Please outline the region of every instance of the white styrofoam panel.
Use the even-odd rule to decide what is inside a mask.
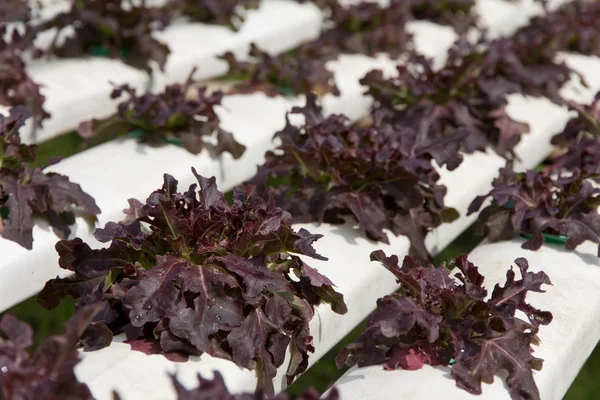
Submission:
[[[535,0],[521,0],[517,2],[511,2],[503,0],[478,0],[475,6],[476,12],[480,19],[481,23],[485,26],[494,25],[494,30],[489,31],[490,37],[497,37],[503,35],[509,35],[517,28],[526,25],[530,18],[543,12],[542,6]],[[493,24],[497,19],[510,20],[511,24]]]
[[[572,290],[574,283],[565,281],[563,292],[557,300],[552,294],[557,285],[553,278],[554,285],[543,298],[543,303],[532,303],[556,313],[551,328],[543,327],[541,336],[542,346],[535,349],[536,356],[546,359],[543,372],[534,374],[543,399],[561,399],[600,337],[600,327],[588,328],[595,322],[587,312],[574,322],[573,318],[582,303],[579,299],[564,306],[565,298],[578,290]],[[443,395],[453,399],[469,399],[473,396],[455,387],[454,380],[450,379],[448,368],[426,366],[418,371],[385,371],[380,365],[363,368],[351,368],[335,385],[340,390],[341,398],[350,400],[357,399],[389,400],[401,398],[436,399]],[[506,110],[515,119],[530,124],[531,132],[523,136],[515,151],[520,158],[515,168],[522,169],[533,168],[551,152],[550,138],[561,130],[571,115],[564,107],[559,107],[544,99],[513,95]],[[552,261],[562,272],[565,266],[588,269],[590,262],[596,271],[600,262],[595,255],[597,246],[588,242],[575,253],[558,250],[543,249],[536,253],[520,249],[511,251],[523,242],[516,239],[513,244],[503,247],[503,243],[478,247],[470,257],[487,279],[489,289],[503,277],[510,263],[519,256],[525,256],[529,258],[534,270],[543,269],[552,277],[552,270],[545,267]],[[466,157],[458,170],[464,169],[471,172],[472,177],[465,176],[458,185],[456,171],[441,170],[441,181],[449,188],[446,198],[447,204],[457,207],[463,216],[466,212],[466,208],[476,195],[487,193],[491,188],[491,182],[506,161],[497,156],[478,153]],[[583,87],[577,79],[573,79],[561,92],[565,97],[581,102],[590,102],[600,87],[600,77],[596,72],[600,66],[600,58],[562,53],[561,58],[585,77],[588,87]],[[438,228],[428,239],[427,243],[434,252],[442,249],[435,246],[435,242],[446,236],[454,237],[478,217],[474,214]],[[492,386],[484,385],[483,394],[486,399],[506,399],[510,398],[501,380],[496,380]],[[587,292],[585,304],[590,304],[591,313],[597,313],[596,305],[600,306],[600,299],[591,289]],[[493,246],[497,247],[496,253],[503,264],[494,263],[489,250]],[[568,313],[557,314],[550,304],[556,304],[559,310],[568,309]],[[565,279],[579,279],[569,271],[562,274]],[[378,298],[389,293],[380,290]],[[387,279],[393,282],[394,278],[388,272]],[[397,248],[394,254],[405,255]],[[557,322],[562,316],[568,320]],[[572,330],[574,335],[565,340]],[[531,294],[531,298],[538,298],[537,294]],[[592,287],[600,286],[600,280]],[[539,263],[534,257],[541,257]],[[470,183],[466,189],[464,182]]]
[[[480,18],[480,23],[484,26],[494,26],[488,32],[488,38],[495,38],[512,34],[516,29],[526,25],[529,23],[530,18],[540,15],[544,12],[541,3],[537,0],[521,0],[517,1],[495,0],[478,0],[475,5],[475,12]],[[547,5],[551,11],[566,3],[572,0],[548,0]],[[499,20],[506,20],[507,24],[495,24]],[[470,34],[477,34],[473,30]]]
[[[66,131],[76,128],[79,122],[93,118],[105,118],[114,113],[119,100],[112,100],[109,95],[112,91],[113,85],[128,84],[141,92],[145,92],[150,79],[147,74],[124,64],[119,61],[106,58],[92,57],[77,59],[55,59],[42,62],[34,62],[26,67],[33,81],[40,85],[40,93],[45,96],[44,109],[52,116],[43,122],[43,127],[34,129],[33,119],[28,120],[21,132],[21,138],[23,142],[29,144],[44,141]],[[0,106],[0,113],[7,114],[9,108]]]
[[[484,284],[490,293],[496,283],[504,283],[506,271],[517,257],[527,257],[532,273],[542,270],[548,274],[553,284],[545,287],[546,293],[528,293],[528,300],[533,306],[553,313],[554,318],[550,325],[541,327],[539,335],[541,346],[534,346],[535,356],[544,359],[543,370],[533,372],[542,400],[561,400],[598,342],[600,329],[597,319],[600,308],[600,262],[597,256],[597,245],[587,241],[574,252],[564,251],[564,246],[546,244],[538,251],[528,251],[520,247],[525,239],[517,238],[511,241],[492,243],[485,242],[472,251],[469,258],[486,278]],[[450,368],[425,366],[417,371],[396,370],[387,372],[381,365],[362,368],[351,368],[336,384],[342,399],[380,400],[411,399],[437,399],[442,396],[457,400],[472,400],[474,396],[457,387],[450,375]],[[483,384],[480,398],[488,400],[509,400],[510,396],[502,379],[497,376],[492,385]],[[387,278],[393,280],[391,275]]]
[[[127,83],[139,92],[145,92],[149,79],[146,73],[124,64],[120,61],[106,58],[92,57],[81,59],[58,59],[32,64],[27,70],[34,81],[42,86],[40,91],[46,98],[44,105],[45,110],[51,114],[51,118],[43,122],[43,127],[35,131],[35,135],[26,133],[31,132],[32,124],[31,119],[25,128],[22,138],[24,143],[33,143],[47,140],[59,133],[76,128],[81,121],[93,118],[106,118],[116,111],[116,106],[122,99],[112,100],[109,95],[113,88],[113,84],[118,85]]]

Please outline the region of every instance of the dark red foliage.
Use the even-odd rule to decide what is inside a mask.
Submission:
[[[301,3],[310,3],[314,4],[320,8],[322,9],[329,10],[340,6],[339,0],[295,0],[296,2]]]
[[[288,94],[298,94],[315,93],[321,95],[328,93],[339,95],[339,91],[335,84],[333,73],[325,68],[325,60],[312,58],[303,54],[302,50],[289,54],[283,54],[272,56],[260,50],[253,42],[250,47],[249,55],[253,61],[241,61],[236,59],[233,53],[228,52],[219,57],[228,63],[229,69],[228,74],[230,78],[243,79],[242,83],[236,85],[233,91],[239,93],[249,93],[260,89],[270,95],[275,95],[281,92]]]
[[[35,224],[34,217],[43,216],[60,238],[67,238],[71,232],[70,225],[75,222],[74,206],[78,207],[83,215],[93,220],[100,211],[93,198],[81,190],[80,186],[69,181],[68,177],[54,173],[44,173],[42,168],[33,168],[28,164],[36,159],[36,145],[22,145],[19,132],[30,113],[23,107],[12,107],[8,117],[0,116],[0,209],[5,208],[8,215],[0,217],[0,233],[3,238],[16,242],[27,249],[31,249],[33,244],[32,228]]]
[[[225,25],[237,30],[243,19],[243,15],[239,9],[257,8],[259,4],[259,0],[171,0],[167,7],[167,11],[174,12],[174,15],[183,15],[188,17],[193,21],[207,23]]]
[[[410,10],[413,17],[418,20],[428,20],[433,22],[452,26],[460,33],[466,33],[469,27],[476,25],[477,19],[473,11],[475,4],[475,0],[449,0],[445,1],[435,0],[407,0],[410,5]]]
[[[21,34],[17,29],[9,30],[7,24],[0,24],[0,74],[0,105],[7,107],[18,106],[25,106],[33,115],[37,125],[40,126],[42,121],[50,116],[43,108],[45,98],[40,92],[40,85],[34,82],[28,74],[22,57],[22,53],[29,48],[35,36],[35,31],[28,28]]]
[[[600,3],[596,1],[577,0],[567,2],[559,8],[544,15],[534,18],[530,22],[529,27],[523,29],[537,32],[539,43],[543,44],[543,47],[566,51],[570,51],[588,55],[593,55],[600,56]]]
[[[152,31],[165,28],[169,21],[169,13],[162,8],[146,6],[146,1],[136,2],[132,0],[91,0],[85,1],[71,0],[71,10],[59,14],[42,24],[43,29],[57,28],[57,32],[53,42],[46,54],[62,57],[103,56],[119,59],[131,66],[151,72],[151,62],[155,62],[162,69],[165,64],[169,51],[168,47],[152,37]],[[60,41],[58,39],[63,29],[70,26],[74,27],[74,34]]]
[[[86,384],[79,382],[74,373],[74,367],[80,360],[76,345],[80,337],[90,322],[103,306],[98,304],[78,311],[72,319],[65,323],[65,334],[53,336],[42,342],[33,354],[28,350],[33,344],[33,330],[27,323],[20,321],[11,315],[7,314],[0,320],[0,367],[0,398],[14,400],[42,399],[47,400],[94,400]],[[5,335],[6,339],[2,337],[1,332]]]
[[[258,175],[252,180],[265,192],[268,186],[275,186],[275,197],[278,203],[292,214],[297,222],[312,222],[343,223],[343,217],[349,215],[358,221],[361,234],[371,239],[388,242],[384,228],[396,235],[406,235],[410,240],[414,251],[419,258],[426,259],[430,257],[423,241],[427,233],[444,222],[449,222],[458,216],[456,210],[444,206],[443,199],[447,188],[436,183],[439,177],[431,162],[432,158],[446,159],[446,151],[450,157],[456,157],[459,137],[448,138],[443,142],[417,143],[414,132],[408,129],[395,129],[390,126],[369,126],[365,128],[352,127],[343,115],[323,116],[314,96],[308,96],[305,108],[294,108],[291,113],[304,115],[305,123],[298,128],[288,121],[286,127],[274,136],[283,142],[275,152],[267,151],[265,164],[259,168]]]
[[[596,210],[600,203],[600,188],[595,188],[589,177],[576,168],[571,171],[558,173],[554,176],[546,172],[528,171],[524,173],[515,173],[509,165],[501,169],[499,177],[493,181],[493,189],[486,195],[476,197],[469,207],[468,214],[476,213],[487,198],[491,197],[492,203],[483,209],[478,217],[476,234],[485,234],[490,241],[495,241],[511,239],[518,233],[533,235],[521,246],[526,249],[538,250],[543,244],[543,233],[568,236],[565,246],[567,250],[573,250],[584,241],[589,240],[599,244],[598,254],[600,258],[600,216]]]
[[[577,112],[576,116],[569,120],[563,131],[559,133],[552,138],[552,144],[563,147],[564,151],[552,160],[549,170],[570,170],[577,168],[581,170],[583,175],[588,176],[596,180],[600,179],[600,91],[592,103],[588,105],[579,104],[572,102],[568,103],[570,109]]]
[[[400,368],[412,370],[419,369],[425,364],[449,366],[452,357],[456,361],[452,366],[452,375],[458,386],[474,394],[482,394],[481,382],[491,383],[500,370],[509,371],[506,380],[511,398],[515,400],[528,399],[539,400],[540,396],[531,370],[541,370],[543,360],[533,356],[532,344],[536,343],[539,326],[550,324],[553,314],[535,308],[525,301],[527,292],[544,292],[541,287],[552,283],[544,272],[530,273],[527,260],[521,257],[515,260],[523,279],[516,280],[513,268],[507,271],[505,284],[495,286],[490,299],[486,300],[487,291],[483,286],[484,278],[463,253],[448,266],[461,270],[453,279],[445,263],[438,267],[421,265],[407,256],[399,267],[397,256],[386,257],[382,250],[371,253],[371,260],[381,262],[396,278],[400,288],[398,292],[377,300],[377,308],[367,319],[365,332],[353,343],[346,347],[336,358],[337,365],[364,366],[382,364],[389,370]],[[517,309],[527,315],[529,322],[514,317]]]
[[[440,24],[452,25],[459,33],[464,33],[468,27],[476,25],[476,18],[473,12],[475,0],[405,0],[401,2],[397,0],[394,5],[403,4],[403,13],[411,19],[422,20],[428,20]],[[333,12],[335,21],[335,16],[344,11],[344,6],[337,0],[295,0],[300,3],[313,3],[319,7]],[[376,9],[365,4],[370,2],[363,2],[358,6],[352,6],[346,7],[348,15],[355,14],[355,18],[366,20],[364,12]],[[375,13],[375,18],[379,15]]]
[[[98,326],[107,325],[111,331],[96,329],[92,334],[93,350],[110,342],[110,333],[125,332],[128,339],[159,343],[162,352],[197,355],[205,352],[213,356],[231,360],[241,367],[260,370],[259,386],[264,386],[265,394],[274,394],[272,381],[288,350],[293,353],[287,373],[290,380],[307,368],[308,352],[313,352],[309,326],[316,305],[322,302],[330,303],[333,310],[342,314],[347,311],[342,295],[336,292],[331,281],[303,262],[298,254],[325,260],[311,246],[320,237],[302,229],[296,232],[291,227],[291,215],[276,206],[272,197],[266,204],[253,195],[254,186],[233,188],[233,205],[228,204],[217,189],[214,178],[206,179],[193,171],[201,187],[194,184],[184,193],[177,193],[177,180],[165,174],[163,187],[150,195],[145,204],[131,198],[126,219],[118,223],[111,222],[94,233],[97,240],[110,243],[110,247],[93,250],[79,238],[61,241],[56,244],[61,268],[74,271],[72,276],[50,280],[37,298],[45,308],[54,308],[67,294],[79,300],[76,307],[108,301],[102,320],[96,322]],[[107,341],[99,340],[99,336],[109,336]]]
[[[330,19],[332,27],[323,31],[318,39],[300,47],[300,52],[305,57],[311,56],[328,59],[333,58],[342,53],[375,55],[380,52],[387,52],[395,59],[410,47],[411,35],[403,29],[408,19],[408,3],[403,0],[391,0],[389,5],[383,7],[376,2],[362,2],[347,7],[336,5],[332,7]]]
[[[218,371],[215,371],[213,379],[206,379],[198,374],[199,386],[190,390],[186,389],[177,379],[173,374],[171,376],[179,400],[264,400],[268,399],[275,400],[289,400],[288,394],[281,393],[273,397],[265,396],[264,391],[260,389],[254,393],[230,394],[221,375]],[[312,388],[294,398],[297,400],[339,400],[339,394],[334,387],[325,397],[321,397],[317,391]]]
[[[18,21],[25,22],[29,21],[31,13],[31,9],[30,4],[34,3],[27,0],[3,0],[0,4],[0,23],[11,22],[16,22]]]
[[[220,120],[214,108],[220,104],[224,94],[220,91],[211,92],[205,87],[199,87],[192,96],[189,92],[192,85],[193,70],[186,83],[167,86],[164,92],[157,94],[147,92],[138,97],[134,89],[127,84],[114,88],[110,98],[116,99],[124,95],[128,98],[119,104],[117,113],[105,120],[92,120],[81,123],[78,129],[79,135],[89,140],[88,144],[124,135],[133,131],[141,132],[140,141],[152,145],[164,145],[165,141],[177,141],[189,152],[197,154],[207,147],[215,156],[227,151],[237,160],[245,150],[245,146],[236,141],[233,135],[220,127]],[[212,137],[216,137],[216,145],[209,143]]]
[[[563,101],[557,91],[568,78],[569,70],[566,65],[553,62],[555,51],[548,55],[543,48],[538,51],[539,44],[524,31],[519,31],[511,39],[502,39],[491,42],[483,52],[479,47],[460,40],[449,50],[447,65],[438,71],[433,70],[429,61],[419,56],[412,58],[413,66],[398,66],[398,77],[385,80],[381,71],[372,71],[361,80],[376,101],[373,117],[377,121],[387,121],[398,126],[409,127],[428,138],[441,138],[459,131],[467,133],[461,149],[469,153],[491,146],[501,155],[510,157],[522,134],[528,131],[527,126],[513,121],[505,112],[508,94],[519,93],[537,96],[546,96],[559,103]]]

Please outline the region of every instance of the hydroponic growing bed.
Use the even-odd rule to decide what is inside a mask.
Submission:
[[[353,367],[323,396],[328,399],[465,398],[561,399],[599,339],[596,280],[600,241],[599,193],[600,3],[579,1],[436,0],[382,1],[300,0],[14,1],[1,5],[0,78],[0,274],[0,330],[0,398],[14,399],[230,399],[231,394],[284,399],[287,388],[366,318],[364,332],[336,356],[337,368]],[[33,296],[41,306],[51,311],[68,297],[75,298],[75,310],[63,333],[49,338],[33,351],[32,327],[10,315],[10,308]],[[447,264],[432,266],[433,259],[474,222],[476,235],[487,240],[470,254],[453,255]],[[61,153],[54,141],[74,129],[80,137],[76,154],[47,166],[36,164],[37,151]],[[298,399],[320,399],[318,391],[307,390]]]

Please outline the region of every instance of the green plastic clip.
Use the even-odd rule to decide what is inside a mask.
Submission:
[[[568,238],[568,236],[558,235],[549,234],[545,233],[542,233],[543,238],[545,243],[556,244],[565,244]],[[530,234],[520,233],[521,236],[526,238],[528,239],[534,236]]]

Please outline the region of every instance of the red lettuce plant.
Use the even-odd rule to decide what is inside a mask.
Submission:
[[[493,181],[493,188],[488,194],[476,197],[469,206],[468,215],[478,211],[489,196],[492,200],[491,204],[484,208],[478,217],[476,234],[485,235],[491,241],[512,239],[518,232],[532,236],[521,246],[525,249],[538,250],[543,244],[543,233],[566,236],[565,249],[572,250],[588,239],[598,244],[598,254],[600,258],[600,216],[596,210],[600,203],[600,189],[595,187],[589,178],[576,168],[568,172],[560,172],[553,176],[546,172],[528,171],[524,173],[515,173],[509,165],[501,169],[499,177]]]
[[[193,83],[193,70],[185,84],[174,84],[166,87],[164,92],[159,94],[146,93],[137,97],[135,90],[127,84],[114,88],[110,98],[120,98],[123,94],[128,97],[119,104],[117,113],[105,120],[92,120],[81,123],[78,129],[79,135],[87,139],[89,143],[100,142],[135,131],[141,133],[140,141],[152,145],[160,145],[168,141],[179,143],[191,153],[197,154],[207,147],[217,155],[228,151],[235,159],[239,158],[245,150],[245,146],[236,141],[233,135],[220,127],[220,120],[214,108],[220,104],[224,94],[219,91],[210,93],[206,87],[200,87],[191,98],[188,93]],[[216,145],[212,145],[209,140],[216,136]]]
[[[50,20],[43,23],[43,29],[57,29],[54,39],[46,54],[62,57],[76,57],[92,55],[105,56],[118,59],[136,68],[150,72],[151,68],[150,61],[156,62],[161,69],[164,67],[169,51],[168,47],[152,37],[152,30],[163,29],[168,23],[169,13],[158,7],[147,7],[145,0],[138,2],[131,0],[99,0],[85,1],[71,0],[71,10],[59,14]],[[73,26],[74,34],[59,41],[63,29]]]
[[[363,236],[388,243],[384,228],[397,235],[406,235],[410,240],[414,251],[419,258],[428,259],[429,254],[425,246],[424,239],[428,232],[442,223],[451,221],[458,216],[456,210],[444,206],[443,199],[447,188],[437,184],[438,176],[430,161],[434,154],[442,156],[445,150],[453,147],[453,141],[431,143],[427,146],[416,146],[413,131],[371,126],[364,129],[352,127],[344,116],[336,115],[324,118],[314,96],[308,96],[305,108],[292,108],[292,114],[302,114],[305,118],[305,124],[297,128],[288,121],[286,127],[275,135],[282,143],[275,152],[267,151],[265,164],[261,166],[253,181],[264,191],[269,186],[276,186],[275,197],[278,203],[292,214],[296,222],[307,222],[314,221],[332,223],[344,222],[343,216],[350,216],[358,221],[360,231]]]
[[[201,187],[196,194],[196,184],[183,193],[177,193],[177,180],[165,173],[163,187],[149,195],[145,205],[132,198],[124,220],[118,223],[111,222],[94,233],[97,240],[110,243],[109,247],[93,250],[79,238],[61,241],[56,245],[61,268],[73,271],[72,277],[51,279],[36,298],[45,308],[54,308],[67,294],[78,299],[77,307],[106,301],[106,308],[96,326],[83,338],[86,349],[95,349],[111,342],[110,332],[125,332],[134,349],[156,348],[160,353],[198,355],[205,352],[213,356],[231,360],[243,368],[255,369],[266,394],[273,395],[273,379],[289,348],[292,354],[287,374],[290,380],[307,368],[308,353],[314,351],[309,329],[315,306],[323,301],[329,303],[334,311],[342,314],[347,311],[342,295],[336,292],[331,281],[302,261],[298,254],[324,260],[311,246],[320,236],[301,229],[296,233],[291,227],[291,215],[276,206],[272,197],[266,204],[253,195],[254,186],[233,188],[233,205],[228,204],[217,189],[214,178],[206,179],[192,169]]]
[[[388,370],[399,368],[411,370],[420,369],[424,364],[448,366],[454,358],[450,373],[459,387],[473,394],[482,394],[481,382],[492,383],[495,374],[502,370],[509,371],[506,380],[511,398],[515,400],[528,399],[539,400],[540,396],[531,370],[541,370],[543,360],[532,356],[532,344],[537,344],[537,334],[540,325],[548,325],[552,320],[552,314],[535,308],[525,301],[528,292],[544,292],[541,287],[552,283],[544,272],[529,272],[527,259],[521,258],[514,260],[523,278],[517,281],[512,267],[507,272],[504,286],[496,285],[489,299],[485,300],[488,292],[483,285],[484,278],[463,253],[448,266],[461,270],[453,279],[445,263],[438,267],[421,265],[407,256],[399,267],[397,256],[386,257],[382,250],[371,253],[371,261],[378,261],[395,276],[400,287],[398,292],[377,300],[377,308],[367,319],[365,331],[356,341],[345,348],[336,358],[337,366],[356,364],[360,367],[381,364]],[[529,322],[514,317],[517,309],[527,315]]]
[[[73,318],[65,323],[65,334],[51,337],[42,342],[33,355],[29,350],[33,343],[33,330],[27,323],[20,321],[12,315],[5,314],[0,321],[0,332],[4,332],[5,339],[0,335],[0,389],[0,398],[4,399],[85,400],[94,400],[86,384],[79,382],[74,373],[74,366],[81,360],[76,347],[78,340],[87,327],[89,323],[103,306],[98,305],[83,308],[77,312]]]
[[[0,24],[0,105],[7,107],[18,106],[25,106],[30,110],[34,117],[37,125],[40,126],[42,121],[50,116],[43,108],[45,98],[40,92],[40,86],[31,79],[26,70],[24,62],[22,58],[22,53],[28,49],[35,35],[34,31],[28,28],[22,34],[16,29],[9,32],[6,24]]]
[[[0,5],[0,21],[3,23],[20,21],[25,22],[29,21],[31,14],[31,9],[30,4],[33,3],[26,0],[4,0]]]
[[[460,33],[466,33],[469,27],[476,25],[477,19],[473,11],[475,4],[475,0],[451,0],[447,1],[431,0],[409,0],[411,15],[418,20],[427,20],[441,24],[451,25]]]
[[[325,59],[318,59],[304,56],[302,50],[295,53],[272,56],[261,50],[252,42],[249,53],[253,61],[241,61],[236,59],[233,53],[227,52],[219,57],[228,63],[229,69],[228,73],[230,77],[243,79],[244,81],[236,86],[232,91],[240,93],[247,93],[261,90],[273,96],[281,92],[295,94],[303,94],[312,92],[321,95],[328,93],[339,95],[339,91],[335,84],[333,73],[325,68]]]
[[[378,121],[387,121],[396,125],[410,127],[426,137],[439,138],[460,130],[467,133],[461,150],[469,153],[484,149],[490,144],[501,156],[512,157],[514,147],[519,141],[522,134],[529,130],[526,126],[512,120],[505,112],[508,94],[521,93],[536,96],[545,96],[558,103],[564,102],[559,94],[559,89],[569,77],[570,71],[566,64],[554,62],[557,49],[538,42],[541,36],[526,27],[509,38],[496,40],[486,44],[486,50],[481,50],[479,45],[473,45],[461,39],[449,50],[447,65],[438,71],[434,70],[429,61],[420,56],[412,57],[412,66],[398,66],[398,76],[390,79],[384,79],[382,71],[372,71],[361,80],[376,101],[373,117]]]
[[[281,393],[273,397],[267,397],[261,389],[254,393],[230,394],[221,375],[218,371],[214,371],[214,377],[211,379],[204,378],[198,374],[199,386],[190,390],[181,385],[174,375],[171,376],[179,400],[264,400],[268,399],[275,400],[289,400],[288,394]],[[339,400],[339,392],[334,388],[325,397],[321,397],[317,391],[311,388],[294,399],[299,400]]]
[[[243,16],[240,11],[246,8],[257,8],[259,3],[258,0],[171,0],[166,9],[173,11],[175,15],[183,15],[188,17],[193,21],[218,24],[228,26],[233,29],[237,29],[243,20]]]
[[[33,244],[32,230],[35,223],[34,217],[44,217],[60,238],[67,238],[71,232],[69,225],[75,223],[75,211],[72,206],[77,206],[85,217],[92,219],[101,212],[92,197],[81,190],[80,186],[69,181],[68,177],[54,173],[44,173],[42,168],[34,168],[29,165],[36,157],[36,146],[22,144],[18,132],[30,114],[24,107],[12,107],[8,117],[0,116],[0,208],[6,215],[0,216],[0,235],[6,239],[13,241],[30,250]]]
[[[300,52],[306,57],[311,54],[326,58],[334,58],[341,53],[354,53],[372,55],[382,52],[387,52],[395,59],[410,47],[411,35],[405,31],[404,26],[408,19],[408,12],[407,3],[403,0],[391,0],[389,5],[383,7],[376,2],[363,2],[347,7],[336,5],[332,7],[330,19],[333,26],[323,31],[318,39],[302,46]]]
[[[600,5],[597,1],[575,0],[567,2],[557,9],[535,18],[530,21],[529,28],[525,28],[526,30],[535,31],[539,37],[539,42],[550,48],[555,48],[559,50],[576,52],[587,55],[593,55],[600,56]]]

